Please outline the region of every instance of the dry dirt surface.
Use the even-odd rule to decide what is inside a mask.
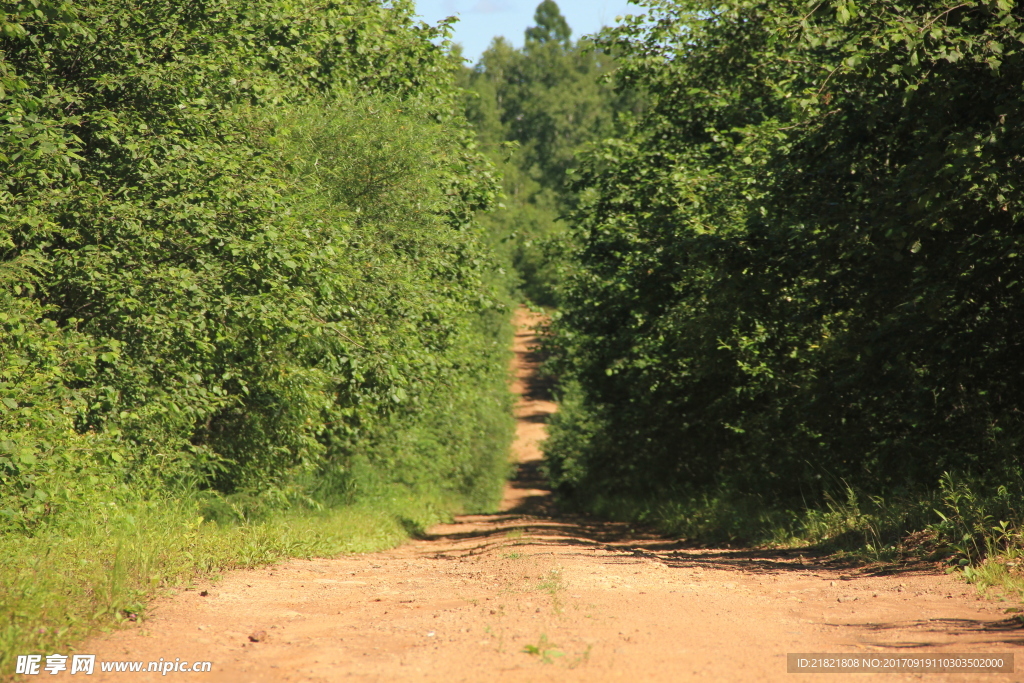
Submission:
[[[739,681],[884,679],[941,681],[1024,680],[1024,675],[975,673],[787,674],[787,653],[837,653],[912,656],[922,653],[1013,653],[1024,671],[1024,636],[1018,620],[1004,613],[1005,603],[979,599],[973,588],[930,567],[880,570],[836,566],[809,552],[695,547],[614,525],[556,513],[538,471],[545,419],[556,408],[532,380],[536,361],[530,350],[536,317],[522,310],[517,315],[515,382],[519,436],[514,448],[520,471],[499,514],[465,516],[431,529],[428,535],[389,552],[307,561],[290,561],[261,569],[229,572],[219,581],[157,601],[146,621],[82,644],[80,652],[95,654],[100,661],[212,661],[211,673],[97,673],[85,680],[112,681],[202,680],[213,681],[465,681],[469,682],[598,681]]]

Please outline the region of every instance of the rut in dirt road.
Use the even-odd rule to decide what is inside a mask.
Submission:
[[[973,588],[924,566],[893,572],[837,567],[806,551],[692,548],[675,540],[637,532],[624,525],[558,514],[539,472],[545,419],[556,407],[538,386],[529,384],[537,361],[529,351],[537,318],[521,309],[517,314],[516,378],[518,437],[514,447],[520,477],[509,486],[500,514],[465,516],[431,529],[425,537],[388,552],[284,563],[256,570],[230,572],[206,592],[185,591],[156,605],[147,623],[85,643],[80,651],[97,654],[99,660],[181,660],[214,662],[210,681],[585,681],[788,680],[786,653],[1024,652],[1019,620],[1007,618],[998,603],[978,599]],[[978,674],[926,674],[927,681],[974,681]],[[132,673],[130,681],[167,680],[187,674]],[[879,674],[879,680],[920,680],[916,674]],[[129,680],[129,675],[96,673],[96,681]],[[983,680],[1022,680],[1013,674],[986,674]],[[257,643],[248,637],[263,632]]]

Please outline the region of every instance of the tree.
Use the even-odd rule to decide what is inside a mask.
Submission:
[[[560,218],[576,201],[568,179],[576,163],[577,155],[584,147],[614,133],[618,114],[632,105],[632,95],[615,93],[604,78],[616,67],[610,54],[587,39],[571,42],[571,30],[554,2],[546,0],[538,6],[535,16],[536,25],[526,30],[526,45],[521,51],[502,38],[495,39],[474,68],[463,71],[463,84],[471,94],[466,101],[467,118],[473,123],[482,146],[501,171],[508,207],[483,219],[490,229],[495,250],[504,251],[522,284],[524,294],[536,301],[552,305],[557,262],[549,254],[565,231]],[[508,143],[515,143],[514,151],[510,153]]]
[[[621,497],[650,501],[705,496],[723,490],[782,501],[822,501],[827,487],[841,480],[877,496],[915,487],[935,487],[945,470],[988,476],[995,485],[1015,477],[1024,429],[1019,400],[1024,390],[1024,349],[1016,330],[1024,321],[1018,288],[1024,277],[1019,253],[1024,236],[1024,186],[1020,181],[1024,123],[1012,116],[1024,98],[1024,15],[1010,2],[825,2],[809,8],[798,2],[732,4],[648,1],[652,16],[621,25],[605,44],[619,57],[619,87],[647,91],[650,106],[623,139],[599,146],[583,160],[576,189],[589,197],[572,216],[572,270],[561,293],[563,315],[553,347],[575,398],[554,425],[549,454],[556,480],[582,501]]]
[[[535,26],[527,28],[525,32],[526,43],[547,44],[552,43],[568,49],[571,45],[571,29],[554,0],[544,0],[536,8],[534,16]]]
[[[499,447],[481,460],[480,438],[507,426],[490,415],[466,429],[440,414],[435,428],[421,417],[430,406],[465,401],[479,388],[488,395],[467,412],[444,410],[474,422],[478,405],[501,413],[505,394],[503,344],[494,343],[501,304],[486,277],[489,265],[473,215],[493,202],[497,189],[489,164],[477,151],[459,107],[451,60],[439,45],[446,29],[414,22],[412,2],[232,0],[68,3],[43,1],[6,3],[0,12],[0,142],[0,345],[0,520],[28,526],[59,506],[42,504],[96,467],[120,482],[159,491],[172,480],[232,494],[240,491],[295,501],[352,472],[355,458],[378,459],[363,471],[482,500],[498,490],[504,456]],[[434,428],[469,439],[437,458]],[[386,438],[407,439],[384,458],[373,448]],[[21,443],[12,459],[4,449]]]

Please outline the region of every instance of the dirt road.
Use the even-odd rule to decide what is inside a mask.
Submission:
[[[292,561],[259,570],[231,572],[202,594],[190,590],[159,602],[146,622],[82,645],[81,652],[97,654],[99,660],[204,660],[214,663],[211,674],[96,673],[87,680],[328,681],[684,681],[694,679],[734,681],[885,679],[943,681],[1024,680],[1024,674],[787,674],[787,652],[915,655],[922,652],[1015,653],[1024,672],[1024,630],[1004,613],[1005,603],[977,599],[973,588],[933,570],[920,569],[888,574],[831,566],[805,552],[689,548],[670,540],[634,533],[625,525],[599,523],[555,514],[537,470],[545,419],[556,407],[531,387],[530,317],[521,312],[516,342],[519,436],[515,446],[521,475],[509,488],[501,514],[463,517],[430,530],[430,536],[389,552],[309,561]]]

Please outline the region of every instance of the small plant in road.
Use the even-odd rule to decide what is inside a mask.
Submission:
[[[565,656],[565,653],[558,649],[556,644],[550,642],[545,634],[541,634],[536,645],[527,644],[521,652],[539,657],[543,663],[550,664],[557,658]]]

